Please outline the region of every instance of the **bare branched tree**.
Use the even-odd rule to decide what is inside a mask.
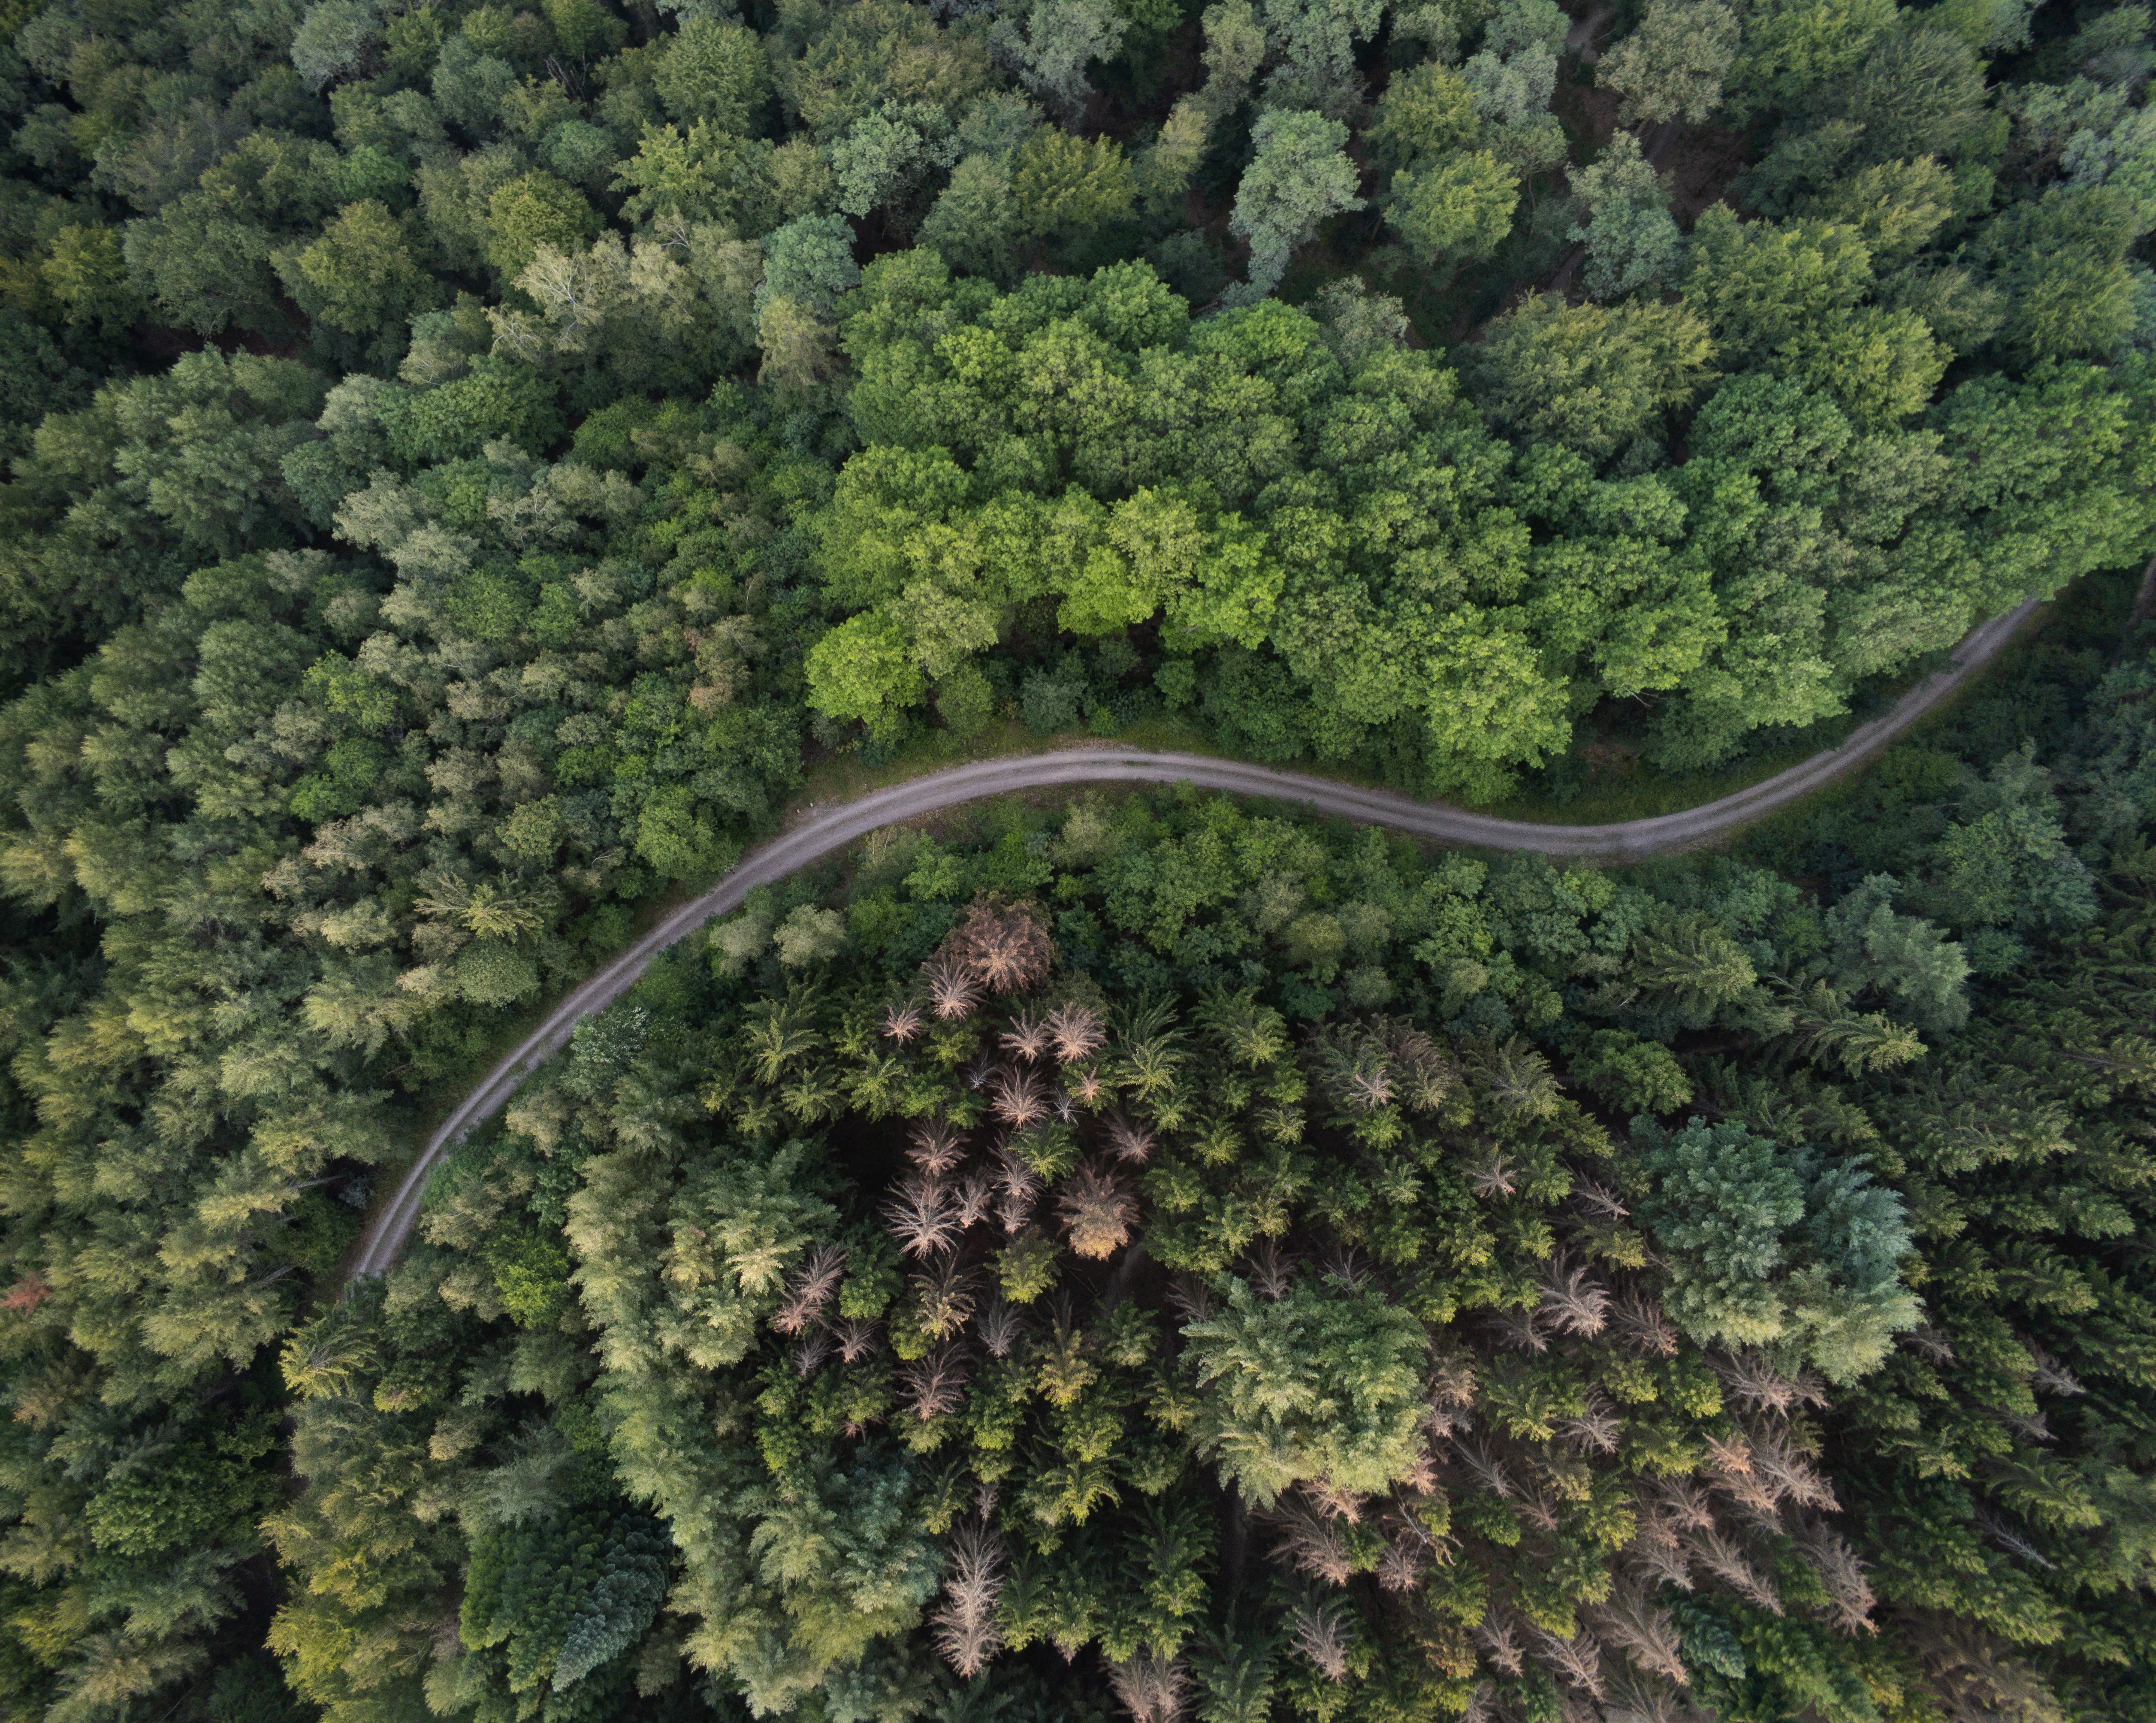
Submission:
[[[947,953],[931,959],[922,970],[929,988],[931,1007],[939,1021],[964,1018],[973,1011],[980,997],[978,983],[963,962]]]
[[[1670,1612],[1656,1605],[1648,1587],[1635,1583],[1617,1586],[1608,1601],[1591,1612],[1594,1624],[1607,1641],[1617,1646],[1638,1669],[1682,1685],[1687,1682],[1676,1623]]]
[[[1868,1633],[1877,1630],[1871,1617],[1876,1601],[1856,1552],[1835,1531],[1822,1522],[1813,1521],[1805,1525],[1795,1540],[1800,1554],[1818,1576],[1828,1594],[1835,1626],[1845,1634]]]
[[[1473,1631],[1474,1638],[1493,1668],[1507,1675],[1518,1676],[1524,1668],[1523,1653],[1514,1628],[1507,1616],[1492,1610]]]
[[[1054,955],[1047,930],[1033,911],[1024,907],[982,901],[972,906],[947,938],[945,949],[975,980],[995,994],[1029,990],[1046,977]]]
[[[1088,1057],[1105,1044],[1105,1026],[1099,1013],[1089,1006],[1067,1003],[1050,1013],[1044,1024],[1054,1041],[1058,1058],[1067,1066]]]
[[[1029,1070],[1005,1070],[998,1072],[989,1086],[993,1109],[998,1118],[1014,1126],[1023,1127],[1045,1117],[1048,1109],[1046,1086],[1038,1074]]]
[[[1022,1010],[1014,1014],[999,1038],[1003,1047],[1029,1062],[1038,1061],[1046,1054],[1055,1039],[1047,1021],[1030,1010]]]
[[[971,1318],[974,1307],[971,1273],[963,1268],[956,1256],[946,1257],[926,1273],[915,1275],[912,1283],[921,1325],[932,1337],[940,1340],[957,1332]]]
[[[1533,1630],[1535,1651],[1541,1660],[1563,1679],[1599,1700],[1606,1691],[1600,1670],[1600,1647],[1592,1635],[1584,1630],[1568,1639],[1537,1628]]]
[[[944,1585],[944,1599],[930,1618],[939,1650],[960,1679],[970,1679],[980,1672],[1004,1641],[995,1613],[1007,1562],[1002,1542],[986,1524],[968,1524],[954,1533],[950,1544],[951,1565]]]
[[[796,1275],[779,1309],[770,1320],[774,1331],[788,1336],[799,1334],[819,1316],[842,1279],[846,1258],[844,1247],[826,1244],[814,1252]]]
[[[1713,1508],[1704,1489],[1692,1479],[1687,1478],[1665,1481],[1656,1493],[1656,1504],[1678,1533],[1711,1527],[1715,1524]]]
[[[1107,1139],[1109,1149],[1118,1160],[1128,1165],[1142,1165],[1148,1160],[1155,1146],[1155,1139],[1152,1133],[1143,1126],[1118,1114],[1108,1119]]]
[[[1779,1494],[1785,1495],[1800,1507],[1833,1512],[1840,1507],[1830,1484],[1815,1468],[1810,1458],[1793,1446],[1787,1428],[1769,1427],[1754,1430],[1750,1438],[1750,1458],[1754,1472],[1766,1479]]]
[[[1531,1310],[1506,1309],[1494,1312],[1488,1319],[1501,1344],[1512,1350],[1539,1355],[1548,1350],[1548,1338],[1543,1330],[1544,1318],[1539,1309]]]
[[[963,1400],[967,1376],[963,1352],[947,1345],[906,1366],[900,1373],[900,1383],[907,1410],[922,1422],[957,1409]]]
[[[1007,1148],[998,1151],[996,1167],[997,1217],[1005,1233],[1014,1236],[1031,1226],[1035,1206],[1044,1187],[1040,1178],[1021,1156]]]
[[[1428,1396],[1431,1406],[1445,1409],[1465,1408],[1471,1405],[1478,1383],[1473,1359],[1459,1352],[1448,1352],[1437,1356],[1432,1362],[1427,1381]]]
[[[1203,1280],[1193,1274],[1178,1273],[1171,1283],[1168,1296],[1171,1307],[1186,1324],[1209,1321],[1215,1309],[1210,1289]]]
[[[1952,1723],[2065,1723],[2071,1714],[2035,1669],[2014,1654],[2010,1647],[1970,1622],[1929,1612],[1907,1612],[1901,1618],[1907,1640],[1916,1651],[1933,1690]]]
[[[1493,1150],[1486,1160],[1470,1170],[1467,1175],[1470,1187],[1477,1197],[1488,1201],[1512,1196],[1517,1189],[1517,1170],[1500,1151]]]
[[[958,1184],[955,1200],[957,1223],[961,1231],[968,1230],[984,1219],[990,1211],[996,1188],[995,1180],[985,1171],[975,1171]]]
[[[906,1152],[909,1159],[927,1175],[937,1178],[955,1170],[961,1163],[965,1154],[962,1134],[949,1120],[940,1115],[915,1125]]]
[[[1430,1556],[1427,1548],[1410,1542],[1390,1541],[1379,1556],[1373,1574],[1383,1589],[1404,1593],[1413,1590],[1419,1584]]]
[[[1473,1440],[1462,1440],[1455,1443],[1454,1450],[1464,1465],[1478,1483],[1502,1499],[1509,1499],[1517,1495],[1517,1489],[1502,1463],[1480,1443]]]
[[[1699,1566],[1760,1607],[1778,1616],[1782,1613],[1781,1598],[1769,1579],[1755,1569],[1745,1555],[1716,1527],[1711,1526],[1690,1531],[1686,1539],[1686,1548]]]
[[[1559,1417],[1557,1427],[1564,1437],[1598,1453],[1614,1453],[1624,1430],[1624,1421],[1599,1387],[1590,1387],[1586,1395],[1584,1410],[1579,1415]]]
[[[1276,1238],[1263,1238],[1251,1250],[1247,1259],[1250,1283],[1260,1296],[1275,1302],[1286,1296],[1293,1283],[1296,1266],[1292,1258],[1283,1250]]]
[[[1943,1330],[1928,1323],[1925,1323],[1900,1336],[1900,1341],[1928,1361],[1938,1364],[1952,1363],[1956,1355],[1950,1337]]]
[[[1666,1679],[1621,1664],[1605,1674],[1609,1690],[1600,1714],[1605,1717],[1624,1716],[1628,1723],[1685,1723],[1700,1717],[1701,1712],[1681,1701]]]
[[[1552,1263],[1550,1278],[1543,1284],[1541,1314],[1558,1330],[1589,1338],[1601,1333],[1607,1323],[1610,1298],[1585,1265],[1568,1264],[1561,1258]]]
[[[827,1331],[819,1328],[812,1330],[796,1343],[793,1350],[793,1360],[798,1374],[804,1380],[813,1376],[821,1367],[833,1350],[832,1336]]]
[[[832,1330],[844,1362],[850,1364],[860,1361],[874,1350],[878,1324],[872,1320],[849,1318],[841,1319]]]
[[[1023,1319],[1014,1308],[997,1298],[981,1312],[977,1324],[981,1340],[991,1355],[1000,1358],[1009,1355],[1024,1332]]]
[[[1148,1651],[1110,1666],[1109,1677],[1111,1687],[1135,1723],[1176,1723],[1188,1700],[1193,1683],[1183,1661],[1164,1658]]]
[[[955,1242],[959,1232],[952,1191],[943,1181],[934,1177],[913,1176],[900,1182],[883,1211],[889,1227],[906,1254],[924,1258],[947,1251]]]
[[[1727,1400],[1739,1408],[1785,1413],[1801,1404],[1825,1406],[1824,1386],[1807,1370],[1792,1376],[1777,1369],[1757,1352],[1748,1351],[1732,1355],[1711,1356]]]
[[[1293,1609],[1288,1617],[1291,1642],[1328,1680],[1337,1683],[1348,1679],[1350,1642],[1337,1606],[1307,1603]]]
[[[1290,1568],[1332,1586],[1346,1586],[1354,1572],[1351,1551],[1337,1524],[1297,1494],[1282,1498],[1264,1522],[1274,1534],[1273,1555]]]
[[[1626,1551],[1635,1567],[1650,1586],[1669,1585],[1686,1592],[1693,1590],[1689,1559],[1676,1529],[1662,1504],[1656,1499],[1640,1496],[1634,1537]]]
[[[1658,1302],[1647,1294],[1635,1292],[1614,1302],[1609,1315],[1619,1335],[1629,1346],[1645,1355],[1666,1358],[1676,1355],[1680,1340],[1676,1331],[1663,1313]]]

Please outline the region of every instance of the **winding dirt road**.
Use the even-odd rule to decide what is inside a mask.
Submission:
[[[884,827],[977,799],[1025,789],[1103,782],[1189,783],[1200,788],[1310,805],[1323,812],[1471,847],[1626,860],[1682,847],[1721,835],[1795,800],[1851,770],[1898,738],[1994,658],[2038,606],[2033,600],[1977,628],[1957,646],[1948,666],[1906,693],[1889,712],[1861,727],[1840,745],[1729,796],[1678,813],[1594,827],[1509,820],[1317,777],[1213,757],[1116,748],[1110,744],[974,763],[941,770],[817,811],[753,851],[706,894],[682,905],[568,995],[444,1120],[363,1237],[346,1280],[384,1273],[417,1224],[427,1179],[445,1153],[475,1126],[492,1115],[545,1059],[566,1045],[578,1021],[605,1007],[635,983],[657,954],[712,918],[737,910],[748,893]]]

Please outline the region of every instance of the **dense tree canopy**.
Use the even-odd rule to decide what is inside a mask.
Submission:
[[[2117,580],[2156,550],[2156,138],[2145,7],[1325,0],[21,0],[0,7],[0,1040],[1,1709],[109,1723],[796,1715],[1520,1716],[1686,1703],[1735,1718],[2148,1717],[2147,670]],[[1209,803],[1106,804],[890,841],[750,904],[606,1020],[432,1193],[426,1242],[390,1285],[331,1304],[343,1253],[426,1121],[530,1011],[772,825],[810,767],[1148,726],[1258,759],[1337,765],[1421,793],[1561,800],[1594,774],[1717,772],[1814,741],[1986,616],[2088,588],[1993,702],[1736,862],[1635,876],[1425,857]]]

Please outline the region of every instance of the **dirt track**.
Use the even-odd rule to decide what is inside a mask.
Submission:
[[[1309,775],[1211,757],[1120,749],[1111,744],[978,762],[930,774],[808,815],[749,855],[708,892],[678,908],[564,998],[522,1042],[493,1068],[437,1129],[389,1203],[373,1217],[346,1277],[384,1273],[417,1223],[427,1177],[450,1146],[501,1108],[527,1075],[567,1042],[577,1021],[606,1006],[635,983],[656,954],[712,918],[737,910],[748,893],[856,841],[870,831],[977,799],[1018,790],[1102,782],[1189,783],[1201,788],[1314,806],[1323,812],[1472,847],[1625,860],[1684,847],[1747,824],[1823,786],[1892,743],[1994,657],[2037,606],[2033,600],[1977,628],[1956,649],[1950,665],[1905,694],[1888,712],[1860,728],[1839,746],[1731,795],[1677,813],[1597,827],[1513,821]]]

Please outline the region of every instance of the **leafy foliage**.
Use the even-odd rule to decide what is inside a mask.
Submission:
[[[1589,761],[1690,772],[1796,743],[1973,625],[2153,549],[2149,271],[2156,222],[2146,13],[1653,0],[1579,42],[1552,0],[29,1],[0,11],[0,876],[8,909],[0,1694],[60,1722],[700,1715],[752,1693],[832,1719],[1027,1711],[1551,1714],[1635,1674],[1737,1714],[1922,1715],[1924,1707],[2139,1718],[2148,1690],[2139,925],[2147,666],[2087,643],[2023,681],[2024,717],[1881,769],[1875,828],[1645,882],[1527,864],[1413,866],[1291,829],[1082,807],[1055,832],[922,847],[864,892],[793,882],[716,932],[716,972],[585,1032],[557,1090],[431,1192],[427,1248],[377,1304],[326,1299],[386,1170],[519,1013],[628,939],[640,905],[711,874],[774,824],[807,759],[1169,720],[1250,757],[1340,764],[1420,794],[1563,793]],[[1756,1458],[1814,1439],[1890,1611],[1786,1489],[1771,1534],[1707,1394],[1644,1320],[1642,1350],[1575,1325],[1676,1286],[1776,1321]],[[1658,1142],[1691,1125],[1800,1186],[1803,1211],[1732,1279],[1712,1239],[1645,1226]],[[1517,1487],[1475,1485],[1403,1397],[1410,1323],[1472,1353],[1486,1458]],[[649,1157],[648,1352],[563,1231]],[[1224,1421],[1184,1329],[1332,1335],[1353,1368],[1287,1356],[1273,1408]],[[901,1193],[876,1133],[938,1097],[980,1172],[1009,1138],[1014,1187]],[[1280,1525],[1277,1575],[1229,1574],[1209,1519],[1229,1461]],[[1751,1521],[1682,1525],[1674,1615],[1623,1546],[1671,1556],[1689,1479]],[[1380,1226],[1389,1206],[1487,1260],[1433,1268]],[[1030,1659],[1100,1647],[1108,1674],[1070,1698]]]

